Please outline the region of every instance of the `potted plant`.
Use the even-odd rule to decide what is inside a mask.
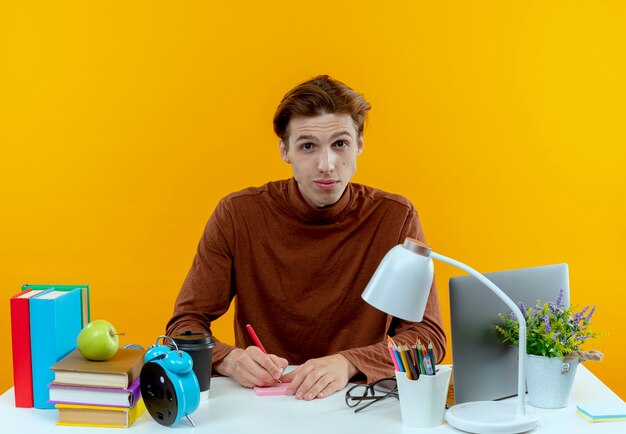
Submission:
[[[563,306],[563,290],[561,290],[556,301],[542,304],[538,299],[536,306],[526,308],[523,303],[518,303],[527,325],[527,346],[526,375],[529,403],[534,406],[544,408],[558,408],[567,407],[577,367],[580,361],[602,360],[602,353],[593,350],[589,351],[582,350],[581,346],[590,339],[598,336],[590,330],[591,322],[596,306],[587,306],[579,312],[573,312],[572,308]],[[504,343],[518,345],[519,337],[519,325],[512,312],[507,316],[499,313],[503,324],[495,327]]]

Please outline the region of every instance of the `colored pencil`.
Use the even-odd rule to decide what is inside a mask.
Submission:
[[[419,361],[418,352],[415,344],[411,348],[411,350],[416,369],[419,375],[423,374],[425,373],[421,370]]]
[[[394,340],[390,337],[388,335],[388,341],[392,348],[398,367],[398,371],[401,372],[406,372],[404,368],[400,353],[398,349],[398,347]]]
[[[407,358],[407,353],[401,345],[399,351],[401,358],[401,360],[405,369],[404,371],[406,375],[409,380],[413,380],[409,362]]]
[[[246,324],[246,329],[257,347],[263,351],[263,353],[268,354],[261,342],[256,333],[250,324]],[[281,378],[277,378],[275,382],[281,383],[283,383],[282,382]],[[281,371],[281,375],[282,377],[282,373]]]
[[[404,347],[406,351],[407,358],[409,362],[409,366],[413,380],[417,380],[419,378],[419,374],[414,360],[412,356],[411,348],[409,348],[405,343]]]
[[[424,357],[424,364],[426,371],[427,375],[434,375],[434,373],[432,365],[430,359],[430,357],[427,353]]]
[[[247,324],[246,327],[247,331],[257,347],[261,349],[266,355],[268,353],[267,352],[263,346],[257,335],[254,330],[250,324]]]
[[[428,374],[425,368],[423,357],[423,354],[422,347],[421,343],[418,343],[417,346],[417,352],[419,360],[420,368],[422,374],[426,375]]]
[[[433,347],[432,342],[429,342],[428,345],[428,349],[427,349],[429,356],[430,357],[433,371],[433,375],[434,374],[436,366],[435,358],[434,355],[434,351]]]
[[[395,355],[392,347],[391,344],[388,344],[388,348],[394,367],[395,371],[400,371]]]

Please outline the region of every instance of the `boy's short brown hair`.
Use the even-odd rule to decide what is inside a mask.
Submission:
[[[283,98],[276,111],[273,122],[275,134],[288,146],[288,125],[290,120],[295,117],[311,117],[326,114],[346,114],[350,115],[357,131],[358,136],[362,136],[367,113],[371,107],[364,97],[343,83],[326,75],[319,75],[291,89]]]

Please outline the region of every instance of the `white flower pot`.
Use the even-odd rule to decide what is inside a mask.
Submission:
[[[529,399],[529,403],[533,406],[541,408],[562,408],[567,407],[570,399],[573,384],[579,362],[577,358],[565,364],[562,358],[551,358],[542,356],[526,355],[526,380]]]

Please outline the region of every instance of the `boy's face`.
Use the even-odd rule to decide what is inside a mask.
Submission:
[[[290,120],[288,126],[288,146],[281,141],[280,146],[280,152],[283,159],[291,164],[294,177],[297,182],[300,192],[308,204],[315,208],[319,208],[334,204],[339,200],[356,170],[356,161],[363,148],[363,142],[362,137],[358,135],[351,117],[346,114],[325,114],[313,117],[297,117]]]

